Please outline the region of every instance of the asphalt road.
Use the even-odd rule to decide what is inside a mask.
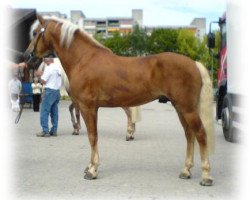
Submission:
[[[177,116],[171,104],[160,104],[156,101],[142,106],[142,121],[138,123],[134,141],[125,141],[126,127],[127,122],[125,114],[121,108],[101,108],[99,112],[98,125],[100,162],[98,179],[89,181],[84,179],[84,170],[90,159],[90,149],[84,123],[82,122],[81,134],[77,136],[71,135],[72,127],[68,110],[69,101],[60,101],[60,113],[58,137],[39,138],[34,135],[40,131],[39,118],[39,113],[35,113],[32,109],[24,109],[21,119],[17,125],[13,125],[15,130],[11,134],[12,158],[12,167],[11,171],[14,177],[11,182],[11,191],[13,198],[20,199],[153,199],[238,199],[240,182],[236,168],[239,161],[238,154],[241,150],[242,146],[238,144],[229,143],[224,140],[220,124],[215,122],[215,129],[216,149],[215,154],[210,156],[211,174],[214,179],[214,185],[210,187],[203,187],[199,185],[201,174],[199,153],[195,154],[195,165],[192,170],[192,178],[188,180],[179,179],[178,176],[184,164],[186,145],[184,133]],[[12,118],[14,124],[15,113]]]

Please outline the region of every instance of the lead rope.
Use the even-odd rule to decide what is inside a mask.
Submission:
[[[19,95],[20,106],[20,110],[15,120],[15,124],[17,124],[19,121],[21,117],[23,109],[24,103],[23,103],[21,98],[23,98]],[[21,71],[19,67],[18,72],[18,76],[21,77]]]
[[[19,121],[21,117],[23,109],[23,104],[21,104],[19,113],[18,114],[15,120],[15,123],[16,125]]]

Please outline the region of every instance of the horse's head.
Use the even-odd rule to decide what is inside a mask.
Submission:
[[[48,21],[45,20],[42,16],[38,15],[37,16],[38,22],[34,28],[34,29],[31,30],[33,36],[29,45],[24,54],[24,58],[25,60],[28,64],[33,62],[44,57],[52,52],[50,48],[49,41],[49,37],[50,37],[48,33]]]

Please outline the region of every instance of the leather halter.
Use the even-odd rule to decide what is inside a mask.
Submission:
[[[38,43],[42,37],[43,41],[43,42],[46,47],[48,47],[47,43],[46,45],[45,36],[44,36],[48,23],[47,24],[46,22],[45,27],[41,27],[39,34],[33,49],[31,52],[25,52],[25,57],[26,57],[25,59],[28,64],[35,56],[35,54],[37,47]]]
[[[37,46],[40,39],[41,37],[43,40],[43,42],[45,46],[47,46],[45,42],[45,38],[44,35],[48,24],[46,23],[45,27],[42,27],[40,30],[40,34],[39,32],[38,38],[35,44],[34,48],[32,52],[33,54],[36,50]]]

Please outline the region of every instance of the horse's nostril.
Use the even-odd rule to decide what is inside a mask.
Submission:
[[[31,55],[33,54],[28,51],[25,51],[24,55],[23,53],[24,59],[27,63],[28,62],[32,59],[33,56]]]
[[[23,55],[25,61],[27,61],[29,53],[26,51],[25,51]]]

